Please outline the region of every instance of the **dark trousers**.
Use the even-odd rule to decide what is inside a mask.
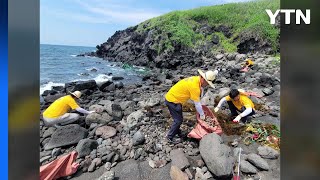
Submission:
[[[238,112],[236,111],[242,112],[246,110],[246,108],[244,107],[241,108],[241,110],[238,110],[232,102],[233,101],[227,101],[227,102],[229,106],[229,108],[231,112],[232,116],[238,116]],[[248,115],[244,117],[241,118],[241,121],[245,123],[247,122],[248,118],[249,117],[255,114],[255,112],[252,108],[252,112]]]
[[[171,139],[177,134],[181,132],[180,130],[180,126],[182,123],[183,119],[182,110],[182,106],[181,104],[177,104],[170,102],[169,103],[166,99],[165,102],[165,103],[167,106],[173,119],[173,122],[169,131],[167,137]]]

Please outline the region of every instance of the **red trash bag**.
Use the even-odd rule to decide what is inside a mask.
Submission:
[[[57,179],[61,177],[65,177],[71,175],[76,172],[79,166],[79,164],[74,162],[76,159],[78,154],[76,151],[72,151],[72,152],[53,161],[47,164],[40,167],[40,180],[52,180]]]
[[[245,67],[244,68],[239,71],[241,72],[248,72],[249,70],[247,66]]]
[[[188,134],[188,137],[191,138],[199,139],[199,140],[205,135],[211,133],[215,133],[219,135],[221,135],[223,132],[221,127],[217,119],[209,108],[204,105],[202,105],[203,110],[206,116],[210,117],[215,125],[214,127],[210,126],[204,121],[200,119],[200,115],[197,113],[196,118],[197,116],[197,122],[198,122],[194,129]]]

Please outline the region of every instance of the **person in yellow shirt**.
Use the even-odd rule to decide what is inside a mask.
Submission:
[[[232,121],[239,124],[240,120],[244,123],[247,121],[248,117],[254,115],[255,113],[254,105],[252,101],[243,93],[241,92],[237,89],[232,89],[229,94],[229,95],[221,99],[217,106],[214,110],[215,112],[219,111],[220,108],[222,104],[226,101],[227,101],[230,110],[233,117],[237,117]],[[237,111],[241,112],[239,115]]]
[[[197,111],[200,115],[200,119],[205,119],[205,115],[203,111],[202,106],[200,102],[200,97],[203,92],[203,88],[209,85],[214,88],[213,83],[218,72],[217,70],[213,71],[208,71],[204,73],[200,70],[198,70],[200,76],[194,76],[183,79],[178,82],[169,90],[165,96],[165,103],[167,106],[174,121],[167,135],[167,139],[172,143],[176,143],[180,140],[173,139],[176,134],[181,134],[180,126],[183,120],[182,109],[182,104],[186,103],[189,99],[193,101],[195,105]]]
[[[248,72],[250,67],[252,70],[254,63],[251,59],[246,59],[244,66],[243,64],[243,69],[240,70],[240,72]]]
[[[79,99],[81,97],[81,93],[80,91],[76,91],[68,95],[64,96],[58,99],[51,104],[43,113],[43,117],[44,125],[47,126],[52,126],[59,127],[60,125],[64,125],[69,124],[78,120],[80,116],[76,113],[69,113],[67,112],[71,109],[76,110],[81,113],[85,114],[89,114],[94,112],[96,111],[88,111],[82,108],[76,103],[75,99]]]

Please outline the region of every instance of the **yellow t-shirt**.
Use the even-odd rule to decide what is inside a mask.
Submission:
[[[252,66],[254,64],[252,60],[251,59],[247,59],[246,61],[246,65]]]
[[[242,107],[251,108],[255,109],[254,108],[254,105],[252,101],[245,95],[241,93],[240,92],[240,96],[239,101],[235,101],[232,99],[231,98],[228,94],[228,96],[226,96],[226,100],[228,101],[232,101],[232,102],[238,110],[241,110]]]
[[[193,77],[186,78],[181,80],[174,85],[168,92],[165,97],[167,101],[175,103],[179,103],[183,104],[184,103],[188,100],[190,99],[196,102],[200,102],[201,87],[200,86],[200,76],[191,76]]]
[[[71,96],[72,95],[68,95],[60,98],[55,101],[44,111],[43,116],[47,118],[56,118],[63,115],[69,111],[71,109],[69,108],[75,109],[79,107],[79,106],[76,102]]]

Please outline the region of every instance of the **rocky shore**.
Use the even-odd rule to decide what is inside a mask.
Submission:
[[[216,46],[220,48],[222,41],[216,34],[211,41],[205,42],[201,46],[191,47],[184,46],[178,43],[173,43],[173,46],[171,50],[167,50],[160,52],[157,49],[153,48],[161,43],[161,39],[154,38],[157,34],[161,34],[161,29],[157,28],[144,32],[137,31],[138,25],[120,31],[116,31],[105,43],[96,46],[97,50],[94,52],[90,52],[78,55],[79,56],[95,56],[109,61],[120,62],[140,66],[145,66],[150,68],[181,69],[189,67],[200,67],[208,59],[215,58],[216,52],[212,51],[212,48]],[[271,43],[255,34],[247,32],[242,34],[237,38],[240,42],[237,48],[237,52],[246,54],[251,53],[272,54],[276,53],[272,48]],[[205,23],[196,27],[195,32],[199,33],[206,37],[215,33],[221,33],[228,37],[232,37],[232,28],[227,26],[222,25],[214,27],[209,26]]]
[[[172,122],[172,118],[164,104],[164,95],[176,82],[185,77],[197,75],[197,67],[206,70],[220,69],[219,75],[215,83],[215,89],[208,88],[202,100],[203,104],[213,108],[221,97],[227,94],[230,87],[253,91],[259,94],[263,98],[250,97],[256,105],[257,112],[252,121],[259,121],[280,126],[280,71],[279,60],[271,56],[260,54],[250,54],[224,53],[202,58],[190,63],[176,65],[174,60],[168,62],[171,69],[163,65],[159,66],[155,65],[150,72],[142,77],[143,82],[132,85],[126,85],[117,79],[97,84],[94,80],[65,83],[64,87],[55,87],[42,93],[41,112],[47,108],[53,101],[71,91],[79,90],[84,94],[79,103],[81,107],[98,112],[80,118],[79,122],[59,128],[51,127],[45,127],[40,118],[40,165],[46,164],[54,160],[58,157],[74,150],[78,152],[77,160],[80,164],[78,171],[68,179],[138,179],[230,179],[234,171],[234,167],[237,161],[239,148],[242,147],[241,166],[241,179],[280,179],[280,155],[278,151],[255,142],[247,146],[243,142],[243,132],[235,132],[223,116],[219,116],[219,121],[226,124],[222,126],[225,133],[221,136],[214,134],[207,135],[200,141],[184,137],[182,143],[174,145],[168,143],[165,137]],[[184,106],[184,122],[182,126],[183,131],[186,136],[196,124],[195,112],[193,104]],[[239,72],[246,58],[252,58],[255,64],[248,72]],[[229,112],[224,105],[222,113],[226,118]]]

